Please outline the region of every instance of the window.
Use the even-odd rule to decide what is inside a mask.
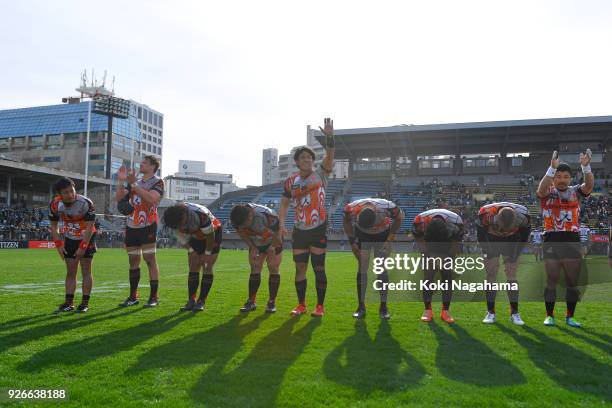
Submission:
[[[138,119],[142,119],[142,108],[140,107],[139,106],[137,111],[138,113]]]
[[[158,125],[158,115],[156,114],[154,114],[153,119],[153,125],[157,127]]]
[[[104,160],[105,158],[105,154],[90,154],[89,159],[92,160]]]
[[[522,157],[513,157],[511,161],[511,166],[515,167],[519,167],[522,166]]]
[[[48,156],[43,158],[43,162],[60,162],[61,160],[60,156]]]
[[[163,116],[161,116],[159,117],[158,126],[159,128],[163,128]],[[161,135],[161,132],[160,133]]]

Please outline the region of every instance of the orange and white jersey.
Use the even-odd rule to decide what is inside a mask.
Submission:
[[[580,185],[569,186],[565,191],[560,191],[553,186],[550,187],[549,194],[546,198],[540,198],[540,204],[542,211],[544,233],[557,232],[579,232],[580,228],[580,222],[579,218],[580,212],[580,206],[583,199],[588,196],[580,190]]]
[[[131,191],[130,194],[130,203],[134,208],[134,212],[127,218],[127,226],[130,228],[143,228],[149,226],[158,222],[158,214],[157,205],[148,204],[138,196],[135,192]],[[164,190],[164,183],[162,179],[156,176],[154,176],[146,180],[142,179],[138,179],[136,183],[138,187],[142,188],[148,191],[157,191],[163,198]]]
[[[413,223],[413,232],[415,236],[422,236],[429,222],[436,217],[442,218],[446,223],[452,238],[456,240],[460,240],[463,233],[463,221],[459,215],[451,211],[444,209],[432,209],[421,213],[416,216]]]
[[[51,202],[49,208],[49,219],[56,222],[61,221],[61,231],[68,239],[78,240],[82,239],[83,232],[85,231],[87,222],[95,221],[95,211],[94,206],[91,200],[84,196],[77,194],[74,202],[68,205],[63,202],[60,196],[55,197]],[[95,233],[95,226],[93,230]]]
[[[500,236],[508,236],[516,233],[521,228],[530,227],[530,218],[528,209],[524,206],[508,202],[498,202],[486,205],[480,208],[478,215],[478,221],[479,225],[485,228],[488,234]],[[507,207],[514,209],[516,215],[510,231],[506,232],[501,232],[498,214],[501,209]]]
[[[178,232],[196,240],[205,240],[207,235],[214,231],[222,228],[222,224],[220,220],[215,217],[207,207],[197,204],[185,202],[187,209],[187,222]]]
[[[242,226],[238,230],[239,233],[243,233],[253,241],[256,246],[265,246],[271,243],[274,235],[279,229],[279,219],[277,213],[273,210],[267,207],[253,203],[249,203],[248,206],[253,210],[253,216],[250,224]]]
[[[327,217],[325,205],[325,192],[328,182],[328,175],[321,167],[311,173],[308,177],[302,178],[299,172],[293,174],[286,179],[284,186],[283,196],[292,199],[295,209],[294,228],[305,230],[313,229],[323,224],[327,221]]]
[[[366,198],[364,199],[359,199],[347,204],[344,208],[344,215],[353,225],[357,229],[364,233],[373,235],[381,233],[389,230],[392,224],[393,220],[397,219],[402,213],[401,209],[393,202],[385,199],[371,198]],[[371,208],[375,213],[375,221],[372,227],[364,229],[357,224],[357,218],[360,212],[366,208]]]

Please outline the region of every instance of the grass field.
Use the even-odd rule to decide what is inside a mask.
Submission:
[[[351,315],[355,307],[355,264],[350,253],[333,253],[328,256],[328,291],[325,318],[291,318],[288,313],[295,304],[292,261],[285,251],[277,313],[271,316],[263,312],[267,291],[267,271],[263,276],[258,310],[244,317],[237,312],[245,299],[249,271],[245,252],[225,250],[221,253],[206,311],[199,314],[177,312],[186,299],[186,252],[181,250],[159,251],[161,305],[157,309],[115,307],[127,294],[127,259],[123,250],[101,249],[94,259],[94,290],[88,314],[49,315],[63,299],[64,268],[54,250],[0,250],[0,388],[39,389],[66,389],[70,399],[59,406],[210,406],[214,407],[285,406],[588,406],[612,405],[612,303],[579,303],[576,316],[585,328],[572,330],[563,324],[550,328],[541,325],[544,316],[542,303],[521,303],[521,313],[528,326],[522,328],[511,325],[505,316],[506,304],[501,304],[498,324],[490,326],[480,323],[485,311],[481,303],[457,303],[452,306],[457,323],[451,326],[438,322],[428,325],[418,321],[422,309],[420,303],[390,303],[391,321],[381,322],[372,303],[365,321],[354,322]],[[314,277],[309,271],[308,306],[314,306]],[[141,294],[148,295],[148,281],[144,264]],[[559,303],[559,316],[565,307]]]

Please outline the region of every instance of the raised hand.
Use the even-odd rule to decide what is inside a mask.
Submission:
[[[329,118],[325,118],[324,121],[324,127],[322,128],[319,126],[320,131],[327,137],[330,137],[334,135],[333,119]]]
[[[136,182],[137,181],[135,169],[131,169],[128,174],[127,176],[127,180],[129,184],[132,184]]]
[[[583,154],[581,151],[580,156],[580,162],[582,166],[586,166],[590,164],[592,157],[592,153],[591,149],[587,148],[585,153]]]
[[[552,164],[550,164],[553,169],[556,169],[558,166],[560,162],[558,151],[554,151],[552,156],[551,163]]]
[[[121,166],[118,171],[117,174],[117,179],[122,182],[126,180],[128,174],[127,169],[125,166]]]

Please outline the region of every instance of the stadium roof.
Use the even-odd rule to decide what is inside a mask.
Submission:
[[[507,152],[549,152],[555,146],[565,143],[583,142],[594,147],[601,143],[605,144],[612,136],[612,116],[592,116],[590,117],[577,117],[480,122],[419,125],[404,125],[385,127],[345,129],[336,129],[336,157],[340,159],[397,155],[444,155]],[[324,143],[322,132],[316,131],[315,136],[320,143]]]

